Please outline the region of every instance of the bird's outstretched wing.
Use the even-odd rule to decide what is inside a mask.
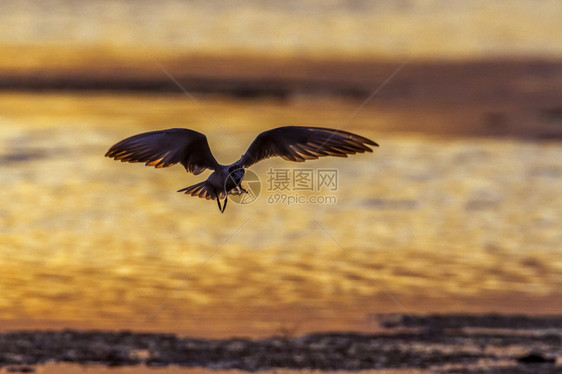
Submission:
[[[148,132],[132,136],[121,141],[111,147],[105,156],[124,162],[143,162],[148,166],[154,166],[158,168],[168,167],[178,163],[182,164],[188,172],[191,172],[196,175],[201,173],[207,168],[215,170],[218,168],[218,164],[211,152],[205,135],[195,131],[187,129],[176,128],[164,130]]]
[[[371,146],[379,146],[374,141],[352,133],[340,130],[316,127],[286,126],[276,128],[260,133],[252,143],[239,162],[245,168],[270,157],[279,156],[287,160],[300,162],[325,156],[345,157],[349,154],[372,152]]]

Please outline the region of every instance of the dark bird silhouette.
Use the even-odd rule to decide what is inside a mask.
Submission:
[[[205,135],[196,131],[178,128],[142,133],[125,139],[112,146],[105,156],[124,162],[143,162],[148,166],[159,168],[169,167],[180,162],[187,171],[197,175],[209,168],[214,171],[205,181],[177,191],[210,200],[215,199],[221,212],[225,210],[229,194],[238,194],[247,192],[240,186],[246,168],[262,160],[275,156],[279,156],[286,160],[300,162],[326,156],[348,157],[346,155],[373,151],[369,146],[379,146],[374,141],[346,131],[316,127],[284,126],[265,131],[259,134],[239,160],[229,165],[220,165],[212,154]],[[225,202],[221,208],[221,199]]]

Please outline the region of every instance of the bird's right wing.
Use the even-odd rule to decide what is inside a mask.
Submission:
[[[279,156],[287,160],[300,162],[326,156],[346,157],[350,154],[372,152],[369,146],[379,146],[375,142],[362,136],[341,130],[317,127],[289,126],[284,126],[262,132],[257,136],[239,162],[245,168],[270,157]]]
[[[177,128],[171,129],[142,133],[125,139],[117,143],[109,149],[105,156],[124,162],[143,162],[148,166],[154,166],[158,168],[168,167],[178,163],[182,164],[188,172],[198,175],[206,169],[218,170],[218,164],[211,152],[205,135],[196,131],[185,129]]]

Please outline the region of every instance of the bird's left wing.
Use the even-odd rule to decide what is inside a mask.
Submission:
[[[218,164],[211,152],[205,135],[196,131],[187,129],[177,128],[143,133],[125,139],[117,143],[109,149],[105,156],[124,162],[143,162],[148,166],[154,166],[158,168],[168,167],[178,163],[182,164],[188,172],[191,172],[196,175],[202,173],[206,168],[215,170],[218,168]]]
[[[378,146],[378,144],[371,140],[353,133],[335,129],[316,127],[284,126],[265,131],[259,134],[239,161],[244,168],[270,157],[279,156],[287,160],[300,162],[325,156],[345,157],[349,154],[372,152],[369,146]]]

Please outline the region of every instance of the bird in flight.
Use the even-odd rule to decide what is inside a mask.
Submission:
[[[197,175],[208,169],[213,170],[207,180],[179,190],[181,192],[209,200],[216,200],[221,214],[225,210],[229,194],[234,195],[247,192],[240,186],[245,173],[245,169],[262,160],[272,157],[279,156],[286,160],[300,162],[326,156],[346,157],[350,154],[372,152],[371,146],[379,146],[374,141],[350,132],[328,128],[295,126],[284,126],[265,131],[259,134],[239,160],[229,165],[222,165],[217,162],[210,149],[205,135],[194,130],[179,128],[148,132],[132,136],[121,141],[112,146],[105,156],[124,162],[142,162],[146,165],[162,168],[181,163],[187,171]]]

